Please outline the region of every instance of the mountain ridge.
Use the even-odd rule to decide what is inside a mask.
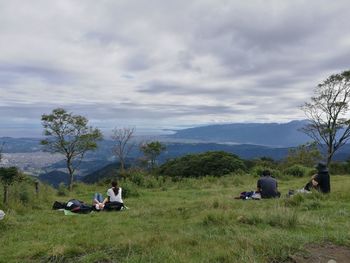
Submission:
[[[222,142],[240,144],[251,144],[264,146],[281,147],[293,147],[307,142],[312,140],[308,136],[299,130],[307,123],[307,120],[294,120],[286,123],[244,123],[216,124],[189,128],[176,131],[175,134],[167,136],[170,138],[181,139],[189,139],[216,142]]]

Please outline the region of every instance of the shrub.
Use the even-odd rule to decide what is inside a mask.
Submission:
[[[161,166],[159,170],[160,174],[164,175],[168,175],[174,177],[192,177],[215,176],[221,176],[241,170],[245,170],[245,166],[243,162],[238,156],[222,151],[214,151],[197,154],[189,154],[182,157],[170,160],[165,163]]]
[[[262,172],[265,170],[269,170],[271,173],[272,177],[279,178],[283,177],[282,176],[282,174],[280,170],[276,169],[272,169],[268,167],[260,166],[259,165],[254,167],[253,168],[250,172],[250,174],[256,177],[258,177],[262,176]]]
[[[145,182],[145,177],[144,179],[145,175],[144,174],[139,172],[135,172],[135,173],[130,174],[128,177],[129,180],[135,184],[139,186],[143,186]]]
[[[19,194],[19,198],[21,203],[24,204],[28,204],[30,201],[30,196],[28,191],[26,190],[28,189],[23,189]]]
[[[57,195],[60,196],[66,196],[68,195],[68,191],[66,185],[64,183],[60,183],[57,190]]]
[[[306,167],[299,165],[295,164],[297,165],[294,165],[285,169],[284,172],[286,175],[290,175],[296,177],[301,177],[305,176],[308,170]]]
[[[133,184],[128,182],[124,182],[122,186],[122,192],[123,198],[134,197],[138,197],[139,195],[139,193],[136,186]]]
[[[345,162],[333,162],[332,164],[331,162],[329,169],[332,174],[343,175],[349,174],[350,173],[349,164]]]

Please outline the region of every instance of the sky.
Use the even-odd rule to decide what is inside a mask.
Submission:
[[[63,0],[57,1],[37,0],[0,0],[0,136],[26,137],[42,135],[40,115],[50,113],[54,108],[62,107],[71,112],[87,117],[92,125],[108,131],[115,127],[134,127],[140,132],[155,132],[164,129],[177,129],[207,124],[245,122],[285,122],[305,118],[300,106],[311,97],[315,86],[330,75],[350,69],[350,0],[295,0],[291,1],[269,0],[230,1],[224,0],[178,1],[162,0]]]

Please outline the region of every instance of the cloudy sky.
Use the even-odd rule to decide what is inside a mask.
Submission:
[[[312,95],[313,88],[330,74],[337,73],[350,68],[350,0],[293,0],[288,1],[274,0],[203,0],[199,1],[177,0],[109,0],[82,0],[38,1],[0,0],[0,136],[25,136],[40,135],[40,116],[59,106],[73,112],[84,115],[90,119],[92,124],[107,130],[115,126],[135,126],[139,130],[171,129],[213,123],[244,122],[284,122],[305,117],[298,107]]]

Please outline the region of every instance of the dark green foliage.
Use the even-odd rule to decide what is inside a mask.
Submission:
[[[292,166],[285,169],[284,172],[287,175],[289,175],[297,177],[302,177],[306,175],[308,171],[308,169],[301,165],[298,165],[296,164]]]
[[[141,145],[140,147],[140,151],[143,152],[147,162],[150,162],[150,167],[151,165],[152,171],[156,166],[156,160],[159,155],[166,149],[165,145],[158,141],[154,141],[152,142],[146,143]]]
[[[68,194],[67,188],[65,184],[64,183],[60,183],[57,190],[57,195],[60,196],[67,196]]]
[[[294,165],[301,165],[307,167],[312,167],[323,158],[318,148],[316,143],[306,143],[308,144],[299,145],[298,147],[292,148],[288,150],[288,155],[285,159],[284,162],[284,166],[286,167]]]
[[[19,194],[19,199],[22,204],[28,204],[30,201],[30,195],[28,191],[28,189],[24,188],[23,188]]]
[[[123,198],[134,197],[138,197],[140,195],[138,189],[134,184],[126,182],[123,182],[122,185],[122,194]]]
[[[198,154],[191,154],[178,158],[168,161],[160,167],[160,174],[175,177],[200,177],[209,175],[216,176],[222,176],[226,174],[233,173],[239,170],[245,169],[243,161],[236,155],[221,151],[215,151]]]
[[[329,167],[330,173],[332,174],[343,175],[350,174],[350,163],[348,162],[332,162]]]
[[[254,176],[257,177],[262,176],[262,172],[265,170],[269,170],[271,173],[272,177],[279,178],[283,177],[282,176],[282,174],[280,170],[271,168],[270,167],[260,166],[255,166],[251,171],[250,173]]]
[[[17,182],[21,181],[23,179],[23,175],[20,173],[16,167],[12,167],[6,168],[1,167],[0,170],[0,180],[4,188],[4,197],[3,201],[5,205],[6,204],[8,203],[8,195],[9,187]]]

